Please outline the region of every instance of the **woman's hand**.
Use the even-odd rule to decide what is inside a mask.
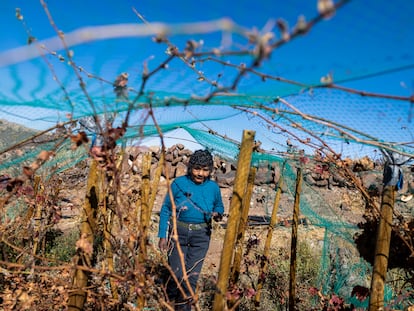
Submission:
[[[160,238],[159,241],[158,246],[160,250],[160,251],[164,252],[168,250],[167,239],[165,238]]]
[[[223,216],[222,214],[215,212],[213,212],[212,215],[213,220],[217,222],[220,222],[222,220]]]

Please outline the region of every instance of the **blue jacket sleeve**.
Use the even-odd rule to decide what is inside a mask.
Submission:
[[[217,189],[215,195],[215,202],[213,210],[213,212],[216,212],[222,215],[224,212],[224,206],[222,201],[222,197],[220,189],[220,188],[217,183]]]
[[[166,238],[167,236],[169,222],[172,212],[172,207],[169,192],[167,191],[165,198],[160,211],[160,217],[159,226],[158,237],[161,238]],[[174,196],[174,181],[171,186],[172,192]]]

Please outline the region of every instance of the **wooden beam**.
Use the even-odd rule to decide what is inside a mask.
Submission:
[[[240,268],[242,260],[243,250],[243,246],[246,228],[248,220],[248,215],[254,186],[254,182],[256,174],[256,168],[251,167],[248,179],[246,192],[243,198],[242,207],[242,211],[239,225],[238,226],[238,231],[236,239],[235,251],[232,269],[231,279],[233,283],[237,283],[240,273]]]
[[[296,274],[297,252],[298,230],[298,222],[300,210],[300,195],[302,183],[302,169],[298,167],[297,172],[296,189],[295,194],[294,209],[293,213],[292,228],[291,254],[290,263],[290,271],[289,294],[289,311],[295,311],[296,289]]]
[[[227,291],[231,265],[235,243],[236,234],[238,229],[242,207],[243,198],[245,194],[250,167],[253,149],[255,132],[250,130],[244,130],[238,161],[236,174],[234,182],[232,197],[229,210],[229,216],[224,241],[225,248],[223,250],[221,258],[217,284],[217,288],[214,300],[213,309],[215,311],[222,311],[226,309],[226,303],[225,296]]]
[[[371,290],[369,306],[369,311],[373,311],[382,310],[384,307],[384,289],[387,270],[391,238],[393,216],[393,212],[395,201],[395,192],[396,194],[395,186],[385,186],[383,192],[382,199],[381,210],[377,234],[376,246],[373,271],[371,282]]]

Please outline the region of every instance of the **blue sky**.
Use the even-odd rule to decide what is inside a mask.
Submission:
[[[414,92],[414,52],[412,48],[414,2],[403,0],[390,1],[382,0],[350,1],[331,18],[320,22],[306,35],[295,39],[274,50],[270,58],[257,70],[264,74],[281,77],[310,85],[318,84],[321,77],[329,73],[342,86],[370,92],[410,97]],[[277,29],[268,26],[280,17],[293,27],[299,15],[304,15],[308,21],[317,15],[316,0],[266,1],[238,1],[237,5],[229,1],[199,1],[125,0],[119,1],[105,0],[97,2],[92,0],[64,2],[56,0],[49,0],[47,5],[58,28],[67,34],[84,27],[125,23],[143,25],[143,21],[138,19],[133,9],[137,10],[147,22],[160,22],[172,25],[216,20],[225,17],[246,28],[273,31],[278,35]],[[13,0],[2,0],[0,6],[3,29],[0,33],[0,74],[3,78],[0,84],[0,117],[28,123],[37,127],[46,127],[64,119],[68,109],[62,90],[54,79],[49,66],[41,57],[13,63],[10,51],[16,48],[26,49],[28,35],[25,28],[40,41],[55,37],[56,33],[49,21],[39,1]],[[408,102],[362,97],[334,91],[310,93],[276,81],[263,82],[257,76],[250,74],[244,77],[235,92],[255,96],[266,104],[278,95],[287,99],[301,111],[348,125],[386,141],[408,141],[414,128],[409,117],[411,107]],[[155,44],[150,35],[136,38],[119,38],[110,40],[86,42],[72,47],[76,64],[97,76],[111,82],[119,73],[125,71],[130,74],[129,87],[139,87],[144,63],[147,62],[150,71],[166,58],[166,45]],[[193,74],[178,61],[173,61],[168,68],[148,81],[147,91],[162,92],[166,97],[171,93],[185,96],[206,94],[211,88],[204,83],[197,82]],[[267,132],[259,120],[253,120],[248,116],[239,114],[224,121],[210,121],[206,123],[219,132],[240,140],[244,128],[257,129],[259,137],[270,149],[277,138]],[[187,39],[202,40],[204,50],[223,45],[228,49],[236,50],[247,44],[245,39],[234,34],[230,46],[220,31],[208,34],[178,35],[169,37],[171,42],[183,50]],[[52,64],[57,76],[73,97],[76,109],[80,114],[85,112],[85,99],[78,89],[78,84],[75,76],[67,64],[56,62],[54,57],[45,56]],[[205,62],[196,68],[215,80],[220,72],[222,84],[231,82],[235,74],[234,70],[221,64]],[[109,94],[99,98],[102,93],[102,84],[87,80],[88,89],[101,106],[109,103]],[[213,108],[202,110],[203,117],[214,119],[220,110]],[[225,59],[235,64],[252,61],[247,57],[233,57]],[[177,121],[184,111],[172,109],[163,113],[174,114]],[[15,17],[16,8],[20,8],[24,24]]]

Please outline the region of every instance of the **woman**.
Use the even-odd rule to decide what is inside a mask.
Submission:
[[[195,292],[197,283],[204,259],[209,248],[211,232],[211,219],[220,220],[224,211],[220,189],[217,183],[210,179],[213,168],[213,159],[211,153],[206,150],[197,150],[190,156],[187,175],[176,178],[171,185],[171,192],[176,208],[178,241],[184,258],[186,272],[193,292]],[[170,300],[175,302],[175,310],[191,310],[191,294],[183,277],[183,270],[176,241],[172,240],[171,248],[168,254],[168,262],[178,281],[182,287],[185,295],[178,289],[177,284],[171,277],[167,284],[167,292]],[[167,234],[172,230],[170,221],[172,214],[172,203],[168,192],[161,208],[159,230],[158,234],[160,251],[168,252]]]

